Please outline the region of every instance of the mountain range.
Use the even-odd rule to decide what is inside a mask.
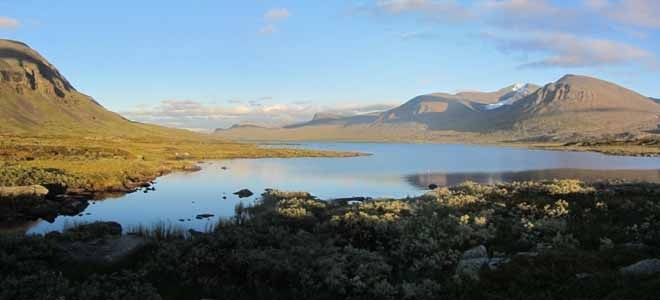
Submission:
[[[240,140],[326,140],[415,141],[440,140],[463,141],[478,139],[495,140],[561,138],[578,135],[589,136],[635,132],[647,132],[657,128],[660,118],[660,105],[657,99],[646,97],[613,83],[586,76],[567,75],[554,82],[541,86],[528,83],[511,85],[492,92],[466,91],[453,94],[437,93],[418,96],[397,107],[385,111],[346,116],[334,113],[319,112],[310,121],[276,128],[268,128],[246,124],[233,126],[229,129],[217,130],[215,135]],[[106,109],[90,97],[81,93],[47,60],[24,43],[8,40],[0,40],[0,120],[0,135],[106,135],[132,137],[157,136],[165,137],[182,136],[200,136],[200,134],[131,121]]]
[[[569,74],[551,83],[541,86],[530,84],[514,84],[492,92],[462,92],[454,94],[436,93],[418,96],[393,109],[365,115],[345,116],[317,114],[311,121],[278,128],[236,128],[218,133],[228,138],[258,140],[276,139],[293,140],[455,140],[478,138],[482,140],[529,140],[566,139],[570,137],[598,136],[649,131],[656,128],[660,122],[660,105],[656,99],[650,98],[610,82],[591,77]]]

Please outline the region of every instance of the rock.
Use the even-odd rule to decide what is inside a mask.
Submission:
[[[471,259],[464,259],[460,260],[457,266],[456,271],[456,275],[461,277],[470,278],[474,280],[479,280],[479,274],[482,269],[489,263],[489,258],[473,258]]]
[[[488,258],[488,254],[487,249],[485,246],[481,245],[476,247],[475,247],[468,250],[463,253],[461,257],[462,260],[480,258]]]
[[[434,190],[438,188],[439,186],[436,184],[431,184],[427,187],[431,190]]]
[[[45,197],[48,199],[53,200],[58,198],[58,196],[63,195],[67,192],[67,186],[68,185],[64,184],[54,183],[56,184],[46,184],[42,185],[48,190],[48,192]]]
[[[0,197],[13,198],[33,197],[36,198],[43,198],[48,195],[49,191],[46,187],[39,185],[33,185],[31,186],[24,186],[4,187],[0,187]]]
[[[108,264],[113,264],[120,261],[142,249],[146,244],[146,240],[141,237],[129,235],[107,238],[88,241],[78,241],[66,246],[67,251],[75,261],[83,263]]]
[[[249,189],[243,189],[239,191],[238,191],[232,194],[240,196],[238,197],[240,198],[244,198],[249,197],[253,195],[253,191],[252,193]]]
[[[632,276],[648,276],[660,273],[660,259],[647,259],[638,262],[634,264],[621,268],[620,271],[622,274]]]
[[[347,198],[339,198],[333,199],[333,201],[344,202],[346,202],[350,204],[350,202],[363,202],[368,201],[373,199],[370,197],[349,197]]]
[[[225,166],[222,166],[221,168],[222,170],[226,170],[229,168]]]
[[[489,265],[490,261],[486,247],[482,245],[469,249],[462,254],[461,259],[458,263],[456,270],[456,274],[460,277],[470,278],[474,280],[479,280],[479,272],[485,267]]]
[[[640,250],[647,248],[649,247],[646,244],[638,242],[637,243],[633,242],[629,242],[622,245],[622,247],[629,249]]]
[[[510,262],[510,259],[505,257],[494,257],[490,259],[488,263],[488,267],[491,271],[495,271],[496,270],[501,266],[505,264]]]
[[[537,252],[520,252],[516,253],[516,256],[531,257],[535,257],[539,255],[539,253]]]
[[[183,167],[183,171],[193,172],[200,171],[202,168],[200,166],[196,165],[188,165]]]
[[[198,220],[209,218],[214,217],[214,214],[207,213],[205,214],[198,214],[196,217],[196,219],[200,219]]]
[[[116,222],[99,222],[101,221],[87,224],[80,225],[73,228],[67,229],[63,234],[71,236],[77,239],[86,239],[84,240],[103,238],[109,236],[120,236],[123,230],[121,225]]]
[[[224,196],[221,198],[226,200],[227,198],[228,197]]]

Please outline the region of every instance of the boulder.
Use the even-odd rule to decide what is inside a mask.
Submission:
[[[506,257],[492,257],[488,262],[488,267],[491,271],[495,271],[496,270],[501,266],[511,261],[511,259]]]
[[[120,236],[122,233],[122,227],[119,223],[115,222],[99,222],[101,221],[87,224],[80,225],[73,228],[68,229],[63,233],[75,239],[82,240],[87,240],[103,238],[110,236]]]
[[[620,271],[622,274],[632,276],[649,276],[657,274],[660,274],[660,259],[647,259],[638,262],[634,264],[621,268]]]
[[[438,188],[439,186],[436,184],[430,184],[428,187],[429,190],[434,190]]]
[[[468,250],[463,253],[461,257],[462,260],[480,258],[488,258],[488,254],[487,249],[485,246],[481,245],[476,247],[475,247]]]
[[[253,192],[248,189],[243,189],[239,191],[238,191],[232,194],[240,196],[238,197],[240,198],[244,198],[249,197],[253,195]]]
[[[482,269],[489,263],[489,258],[474,258],[470,259],[464,259],[460,260],[457,266],[456,271],[456,275],[466,278],[470,278],[474,280],[479,280],[479,274]]]
[[[485,267],[489,265],[490,260],[488,256],[487,248],[482,245],[469,249],[462,254],[461,259],[457,264],[456,273],[459,277],[470,278],[474,280],[479,280],[479,274],[481,270]]]
[[[67,251],[74,261],[81,263],[106,264],[113,264],[119,262],[135,253],[144,247],[147,243],[145,239],[141,237],[130,235],[125,235],[118,237],[110,237],[89,241],[77,241],[65,246]]]
[[[27,197],[42,198],[48,195],[49,191],[46,187],[39,185],[34,185],[30,186],[24,186],[4,187],[0,187],[0,198],[6,197],[7,198],[20,198]]]

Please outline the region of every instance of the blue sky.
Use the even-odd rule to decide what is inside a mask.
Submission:
[[[660,96],[660,73],[656,56],[660,51],[660,0],[580,0],[576,1],[526,0],[490,0],[456,1],[446,0],[300,1],[176,1],[0,0],[0,37],[24,41],[43,54],[81,91],[92,96],[105,106],[135,119],[188,128],[210,128],[245,122],[279,125],[308,118],[316,111],[333,110],[342,113],[356,113],[382,109],[384,104],[399,104],[419,94],[442,91],[477,90],[494,90],[516,82],[548,83],[567,73],[585,74],[613,81],[649,96]]]

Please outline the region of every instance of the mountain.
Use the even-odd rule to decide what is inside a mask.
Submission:
[[[420,123],[433,130],[482,131],[488,120],[484,112],[511,105],[539,88],[532,84],[515,84],[493,92],[465,92],[454,94],[438,93],[419,96],[414,98],[400,106],[384,113],[376,120],[380,123]]]
[[[167,136],[182,133],[182,130],[167,129],[159,126],[143,124],[130,121],[115,113],[109,111],[93,99],[77,91],[73,86],[56,68],[37,52],[25,44],[20,42],[0,39],[0,120],[0,134],[60,135],[67,134],[98,134],[124,136],[161,135]]]
[[[655,102],[659,104],[660,104],[660,98],[656,98],[650,97],[648,98]]]
[[[660,105],[650,99],[630,90],[609,82],[586,76],[567,75],[542,87],[531,84],[515,84],[493,92],[462,92],[454,94],[437,93],[418,96],[397,107],[378,114],[343,117],[339,116],[325,117],[317,116],[311,121],[278,129],[223,132],[225,137],[239,139],[329,140],[408,141],[468,141],[477,139],[483,141],[511,140],[550,137],[554,139],[563,139],[573,136],[598,136],[629,132],[640,132],[656,128],[659,121]]]
[[[495,122],[492,126],[497,128],[519,132],[525,135],[553,135],[565,133],[600,134],[639,130],[655,127],[658,122],[660,114],[660,105],[633,91],[609,82],[586,76],[572,75],[567,75],[554,82],[547,85],[503,110],[496,111],[497,115],[493,115]]]
[[[283,127],[283,128],[290,129],[303,127],[316,126],[328,125],[345,126],[353,126],[361,124],[369,124],[373,122],[377,119],[381,112],[374,113],[364,114],[360,115],[346,116],[330,113],[319,113],[315,114],[311,121],[289,125]]]
[[[215,131],[217,132],[225,130],[231,130],[248,128],[265,129],[267,128],[262,126],[251,124],[235,124],[225,129],[221,128],[216,129]]]

